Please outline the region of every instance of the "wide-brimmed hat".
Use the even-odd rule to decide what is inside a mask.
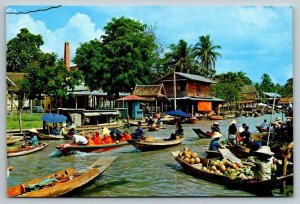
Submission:
[[[102,135],[109,135],[110,134],[110,130],[106,127],[104,127],[102,131]]]
[[[271,151],[271,150],[269,146],[262,146],[256,151],[255,152],[257,153],[266,155],[271,156],[275,154]]]
[[[214,122],[213,125],[219,125],[219,123],[218,122]]]
[[[214,132],[211,137],[213,139],[219,138],[223,136],[222,134],[218,132]]]
[[[236,124],[237,123],[235,119],[233,119],[230,124]]]
[[[281,121],[281,118],[277,116],[275,119],[275,121],[279,121],[277,122]]]
[[[67,124],[65,123],[61,123],[61,126],[59,127],[66,127]]]
[[[27,131],[34,133],[38,133],[39,132],[35,129],[37,128],[32,128]]]

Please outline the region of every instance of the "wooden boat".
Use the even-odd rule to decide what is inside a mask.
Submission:
[[[261,132],[268,132],[268,129],[263,129],[259,126],[255,126],[258,131]]]
[[[193,131],[197,134],[199,138],[211,138],[211,134],[210,134],[207,132],[202,131],[200,128],[193,128]]]
[[[51,140],[64,139],[64,136],[62,135],[56,135],[50,134],[40,133],[36,136],[41,140]]]
[[[277,177],[267,180],[262,181],[254,178],[255,179],[248,179],[242,180],[232,179],[229,177],[223,175],[219,175],[200,170],[199,166],[198,164],[194,164],[192,165],[179,158],[178,159],[178,155],[179,151],[175,152],[170,153],[172,154],[175,159],[184,169],[187,172],[198,178],[212,182],[224,185],[230,188],[235,189],[244,190],[263,196],[270,196],[272,190],[278,188],[281,183],[288,179],[293,178],[293,174],[290,174],[286,176]],[[201,158],[200,159],[201,161],[205,161],[206,163],[210,161],[209,159]]]
[[[125,145],[129,145],[127,141],[123,142],[115,143],[108,144],[94,145],[78,145],[62,144],[58,144],[56,147],[58,150],[62,152],[62,154],[69,154],[74,152],[75,151],[85,152],[89,153],[93,152],[94,153],[99,153],[119,148]]]
[[[8,146],[13,145],[20,141],[22,138],[17,137],[19,138],[14,138],[10,137],[12,138],[7,139],[7,144]]]
[[[235,156],[241,159],[241,158],[245,158],[249,156],[251,156],[250,148],[248,148],[242,145],[229,145],[225,147],[230,150]]]
[[[222,158],[222,154],[218,151],[213,151],[207,150],[205,151],[206,155],[206,158],[215,158],[219,157]]]
[[[213,120],[223,120],[227,119],[227,117],[219,115],[211,115],[213,116],[209,116],[208,119]]]
[[[49,145],[45,143],[39,143],[39,145],[37,146],[29,146],[23,147],[21,146],[16,149],[13,149],[7,150],[7,156],[9,157],[20,156],[28,154],[41,150],[47,146]]]
[[[110,157],[102,157],[90,166],[80,171],[77,171],[73,168],[69,168],[53,173],[49,175],[26,182],[9,188],[7,189],[7,193],[8,197],[58,197],[67,194],[69,194],[75,190],[81,189],[85,187],[92,181],[106,170],[117,157],[115,155]]]
[[[158,126],[159,127],[153,126],[149,127],[148,126],[148,131],[156,131],[160,130],[160,127]]]
[[[163,149],[179,145],[183,142],[184,138],[183,137],[175,140],[158,140],[154,141],[136,140],[128,140],[127,142],[133,146],[141,151],[151,151]]]

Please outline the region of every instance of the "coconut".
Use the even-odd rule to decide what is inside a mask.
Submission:
[[[195,159],[195,163],[197,164],[201,162],[199,161],[201,161],[199,157],[197,157]]]
[[[190,160],[191,156],[190,154],[187,154],[186,153],[185,158],[189,158]]]
[[[193,158],[190,159],[190,164],[195,164],[195,159]]]
[[[190,158],[184,158],[184,161],[188,163],[190,162]]]
[[[188,147],[184,147],[183,151],[189,151],[189,148]]]
[[[196,158],[198,156],[197,153],[193,152],[191,155],[192,158]]]

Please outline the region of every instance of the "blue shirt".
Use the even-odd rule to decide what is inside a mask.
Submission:
[[[220,147],[221,149],[221,146],[218,142],[218,140],[213,139],[210,143],[209,150],[212,151],[217,151]]]
[[[134,136],[138,138],[138,139],[142,138],[144,133],[141,127],[138,127],[135,131],[134,135],[136,135]]]
[[[34,146],[32,145],[37,146],[38,144],[38,139],[36,135],[33,136],[28,140],[28,144]]]
[[[263,122],[265,123],[262,123],[260,127],[264,129],[270,128],[269,127],[269,126],[267,122]]]

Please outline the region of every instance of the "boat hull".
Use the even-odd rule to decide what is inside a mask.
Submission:
[[[126,140],[126,142],[122,142],[109,144],[99,145],[81,145],[69,146],[63,147],[63,144],[60,144],[56,146],[57,149],[63,153],[61,154],[69,154],[75,151],[77,151],[89,153],[99,153],[104,152],[118,148],[123,147],[121,146],[129,145]]]
[[[37,137],[41,140],[53,140],[64,139],[64,136],[60,135],[55,135],[49,134],[39,133]]]
[[[72,193],[77,190],[81,189],[85,187],[97,177],[105,171],[117,157],[113,156],[111,157],[107,157],[98,159],[95,163],[85,169],[80,171],[76,171],[76,170],[72,168],[64,169],[66,170],[61,170],[52,174],[36,179],[11,187],[7,189],[7,195],[10,197],[57,197]],[[33,191],[26,192],[26,188],[23,188],[30,184],[32,185],[36,184],[43,179],[48,178],[58,178],[59,175],[62,179],[54,181],[54,182],[40,189]]]
[[[137,149],[141,151],[150,151],[159,150],[175,146],[179,145],[183,142],[184,138],[180,138],[175,140],[171,140],[156,142],[144,141],[132,140],[126,141]]]
[[[40,151],[41,150],[47,146],[49,145],[45,143],[40,143],[39,146],[31,146],[27,148],[18,149],[10,150],[7,151],[7,157],[11,157],[20,156],[32,153],[38,151]]]
[[[197,135],[199,138],[211,138],[211,135],[203,131],[199,128],[193,128],[193,130]]]

